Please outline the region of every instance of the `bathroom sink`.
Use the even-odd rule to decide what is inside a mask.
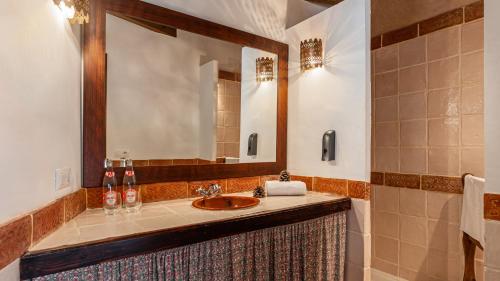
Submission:
[[[203,198],[193,201],[192,206],[196,208],[208,210],[231,210],[254,207],[259,204],[260,200],[256,198],[251,197],[237,196],[216,196],[218,197],[207,198]]]

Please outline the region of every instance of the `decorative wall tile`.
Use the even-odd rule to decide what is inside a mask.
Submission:
[[[418,36],[418,24],[414,24],[409,26],[396,30],[385,33],[382,36],[382,46],[386,46],[401,42],[407,40],[414,38]]]
[[[305,183],[308,190],[311,191],[313,187],[313,177],[304,176],[292,175],[291,176],[291,180],[297,181],[301,181]]]
[[[453,10],[423,21],[419,25],[419,34],[422,35],[426,34],[448,27],[459,24],[463,23],[463,11],[462,7],[457,9]]]
[[[253,191],[256,187],[260,185],[260,178],[258,177],[247,177],[245,178],[232,178],[227,180],[227,192],[230,193],[249,191]]]
[[[370,198],[370,184],[360,181],[354,181],[348,180],[348,196],[352,198],[364,199],[366,200]]]
[[[384,173],[376,172],[371,172],[371,176],[370,183],[374,185],[383,185],[384,183]]]
[[[64,199],[59,199],[53,203],[33,213],[33,243],[36,243],[46,236],[54,231],[64,223]]]
[[[86,188],[82,188],[76,192],[72,193],[68,195],[63,198],[64,202],[64,221],[67,222],[86,210]]]
[[[313,183],[313,190],[319,192],[324,192],[333,193],[346,196],[348,195],[347,188],[347,180],[343,179],[335,179],[329,178],[315,177]]]
[[[32,237],[32,217],[30,215],[17,219],[16,219],[0,226],[0,270],[18,258],[27,251],[30,246]]]
[[[484,0],[481,0],[466,6],[465,5],[464,12],[464,16],[465,22],[467,22],[484,17]]]
[[[459,177],[448,177],[440,176],[422,175],[422,189],[430,191],[439,191],[443,192],[452,193],[462,194],[463,190],[462,179]]]
[[[403,187],[407,188],[420,189],[420,175],[406,174],[386,173],[385,176],[385,185],[389,186],[398,187]]]
[[[260,176],[260,185],[263,186],[264,186],[266,181],[268,181],[279,180],[280,176],[278,175],[268,175],[264,176]],[[292,180],[291,178],[290,180]]]
[[[186,198],[188,197],[188,182],[169,182],[167,183],[158,183],[143,185],[141,191],[142,199],[144,203],[154,202],[168,200]]]
[[[488,194],[488,193],[484,195],[484,215],[486,219],[495,220],[500,221],[500,194]]]

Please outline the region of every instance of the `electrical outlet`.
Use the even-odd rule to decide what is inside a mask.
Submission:
[[[61,168],[55,170],[55,190],[61,190],[67,188],[71,186],[71,168]]]

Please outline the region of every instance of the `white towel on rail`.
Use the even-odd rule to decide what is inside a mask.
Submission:
[[[484,248],[484,231],[484,200],[483,202],[485,183],[485,179],[477,177],[468,174],[465,179],[461,220],[460,229],[478,241]]]

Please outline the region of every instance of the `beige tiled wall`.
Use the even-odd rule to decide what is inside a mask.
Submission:
[[[372,171],[453,176],[459,176],[467,171],[483,177],[483,19],[441,30],[403,42],[378,49],[372,52],[373,113]],[[462,195],[384,186],[373,186],[372,205],[372,267],[381,271],[410,280],[461,280],[463,264],[463,253],[459,223]],[[478,252],[476,262],[477,280],[483,280],[483,254]]]
[[[373,51],[373,96],[374,128],[373,171],[456,176],[469,172],[483,177],[483,19],[455,26]]]
[[[446,280],[460,281],[463,271],[463,252],[459,225],[462,195],[404,188],[381,186],[374,186],[371,206],[372,220],[372,267],[381,271],[410,280],[425,280],[429,281]],[[478,249],[476,257],[477,279],[483,280],[482,272],[483,264],[482,252]]]
[[[240,133],[240,119],[241,83],[236,81],[220,79],[219,78],[218,87],[217,136],[217,157],[239,157]]]

